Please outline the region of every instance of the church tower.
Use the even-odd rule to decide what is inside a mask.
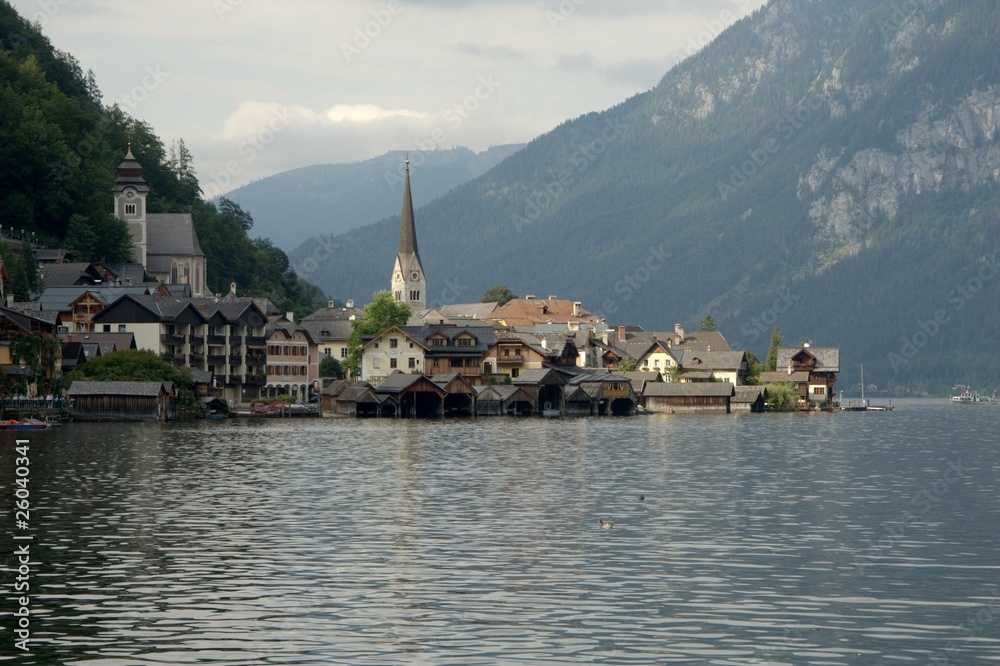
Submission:
[[[142,175],[142,167],[133,156],[130,143],[127,154],[118,167],[118,173],[115,183],[115,216],[126,222],[133,241],[132,259],[143,266],[147,266],[147,213],[146,199],[150,188]]]
[[[413,314],[417,314],[426,309],[426,280],[418,253],[409,174],[409,161],[407,158],[398,253],[394,265],[391,286],[394,302],[398,303],[403,302],[409,305]]]

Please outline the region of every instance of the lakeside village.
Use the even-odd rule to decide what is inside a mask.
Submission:
[[[349,300],[340,307],[335,302],[299,320],[264,299],[239,296],[235,283],[224,297],[206,291],[206,261],[190,215],[147,212],[148,185],[130,149],[118,168],[114,194],[114,214],[127,223],[134,242],[133,261],[121,264],[74,262],[65,250],[34,249],[43,287],[36,301],[15,302],[5,297],[0,312],[0,361],[4,378],[3,427],[43,427],[57,418],[86,421],[174,420],[187,411],[210,419],[239,414],[254,416],[336,415],[362,417],[521,416],[629,415],[644,412],[764,412],[773,393],[784,393],[786,406],[801,410],[834,408],[839,347],[778,347],[775,372],[763,372],[753,386],[747,351],[731,350],[724,336],[716,330],[649,332],[637,326],[611,326],[574,300],[530,295],[506,301],[426,306],[427,280],[419,255],[407,163],[397,257],[390,275],[392,303],[409,305],[410,321],[364,337],[353,355],[349,337],[366,312]],[[64,376],[94,359],[126,350],[150,350],[174,367],[191,370],[194,405],[183,405],[172,382],[75,380],[67,391],[62,389]],[[346,380],[320,376],[320,367],[327,358],[358,361]],[[0,265],[0,296],[4,293],[5,266]],[[29,240],[6,239],[14,247]]]

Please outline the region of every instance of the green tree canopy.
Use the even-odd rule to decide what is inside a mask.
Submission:
[[[707,314],[704,318],[700,320],[698,330],[701,332],[713,332],[719,330],[711,314]]]
[[[798,396],[796,392],[796,385],[792,382],[777,382],[767,384],[767,389],[768,395],[767,406],[771,411],[786,412],[795,411],[797,408]]]
[[[104,355],[86,362],[67,376],[67,387],[75,381],[172,381],[179,390],[184,389],[189,390],[194,386],[189,368],[179,369],[161,359],[157,354],[149,350],[135,350],[129,349]]]
[[[631,372],[636,370],[638,366],[638,360],[630,355],[628,355],[619,361],[617,366],[617,370],[625,372]]]
[[[343,369],[341,363],[336,359],[331,356],[324,355],[320,360],[319,365],[319,376],[323,378],[335,378],[342,379],[344,375]]]
[[[777,370],[777,356],[778,350],[781,345],[782,339],[778,326],[776,324],[771,332],[770,344],[767,357],[764,366],[764,371],[769,372],[773,372]]]
[[[364,336],[377,335],[394,326],[405,326],[409,320],[411,312],[409,305],[405,303],[396,303],[393,299],[391,292],[386,289],[373,293],[372,301],[364,306],[365,315],[363,319],[356,320],[352,322],[353,329],[347,341],[349,352],[345,363],[353,374],[360,365],[362,340]]]
[[[497,302],[501,306],[518,297],[507,285],[497,284],[488,289],[484,294],[480,302],[486,303],[493,302]]]

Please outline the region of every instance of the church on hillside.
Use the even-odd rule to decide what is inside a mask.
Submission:
[[[407,158],[398,252],[392,272],[391,291],[395,303],[408,303],[412,315],[420,315],[426,308],[426,279],[419,256],[410,186],[409,161]]]
[[[150,279],[170,285],[189,285],[190,296],[201,297],[206,295],[206,257],[200,246],[191,215],[187,213],[177,214],[149,213],[147,209],[147,199],[150,189],[142,174],[142,168],[133,155],[129,145],[127,154],[118,167],[114,196],[114,215],[127,223],[133,242],[132,260],[143,266],[146,274]]]

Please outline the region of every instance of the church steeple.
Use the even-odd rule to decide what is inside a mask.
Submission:
[[[426,308],[426,282],[419,256],[417,242],[410,183],[409,161],[407,158],[398,252],[393,270],[391,291],[395,302],[404,302],[409,304],[412,311],[415,315]]]
[[[150,189],[142,174],[142,168],[132,153],[130,140],[127,153],[118,167],[118,173],[115,183],[115,216],[126,222],[133,241],[132,259],[146,267],[147,241],[146,198]]]

